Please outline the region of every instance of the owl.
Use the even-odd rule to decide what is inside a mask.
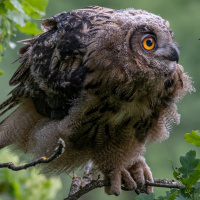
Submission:
[[[118,10],[95,6],[90,6],[85,8],[57,14],[53,17],[41,20],[43,33],[33,38],[21,41],[25,46],[19,49],[20,56],[18,60],[20,65],[9,82],[11,86],[16,86],[10,93],[10,97],[0,105],[1,115],[17,105],[17,107],[0,125],[0,148],[12,145],[15,149],[34,156],[50,156],[57,145],[57,141],[61,138],[66,142],[65,152],[58,158],[47,165],[43,165],[41,170],[48,173],[56,173],[69,172],[83,166],[91,159],[99,171],[103,174],[105,178],[110,180],[111,186],[104,188],[107,194],[120,195],[122,183],[129,189],[142,189],[150,194],[154,188],[145,186],[145,180],[153,181],[152,174],[144,158],[145,144],[149,142],[158,142],[168,138],[170,129],[173,123],[179,124],[180,116],[177,112],[176,102],[183,97],[186,93],[194,90],[191,83],[191,78],[183,71],[183,67],[178,64],[179,58],[179,49],[173,38],[173,33],[169,26],[169,22],[158,16],[145,11],[132,9]]]

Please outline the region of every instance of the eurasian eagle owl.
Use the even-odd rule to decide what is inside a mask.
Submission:
[[[58,138],[62,138],[66,144],[66,150],[60,157],[44,167],[46,171],[58,173],[67,172],[84,165],[91,159],[96,166],[111,182],[111,187],[105,188],[108,194],[120,195],[122,181],[130,189],[143,188],[146,179],[153,181],[151,172],[143,156],[145,149],[145,143],[150,142],[161,141],[168,138],[171,123],[179,123],[179,116],[175,103],[187,93],[193,90],[189,76],[183,72],[182,66],[178,64],[179,56],[179,50],[173,39],[173,33],[169,28],[169,22],[160,17],[142,10],[129,9],[123,10],[117,10],[95,6],[90,6],[83,9],[74,10],[70,12],[63,12],[51,18],[41,20],[44,33],[23,41],[26,45],[19,50],[20,57],[18,60],[21,64],[10,80],[10,85],[17,85],[11,92],[11,97],[0,106],[2,114],[14,106],[18,105],[17,109],[0,124],[0,148],[14,144],[16,148],[35,156],[50,156],[57,145]],[[147,193],[152,192],[152,187],[146,187]]]

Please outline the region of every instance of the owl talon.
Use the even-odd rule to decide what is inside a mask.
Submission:
[[[146,163],[144,158],[141,158],[140,160],[129,169],[128,170],[133,178],[137,184],[137,188],[142,191],[143,191],[148,194],[152,193],[153,191],[153,187],[151,186],[146,186],[145,184],[145,180],[149,180],[149,181],[153,182],[153,178],[150,169]]]
[[[122,179],[124,182],[125,187],[129,189],[130,190],[135,190],[137,188],[137,184],[136,183],[133,179],[130,174],[127,170],[123,170],[122,173]]]
[[[149,180],[149,181],[153,182],[152,174],[150,170],[150,169],[146,163],[144,158],[142,156],[132,167],[127,170],[125,169],[120,170],[116,171],[116,170],[109,173],[107,176],[110,180],[111,186],[105,188],[105,192],[110,195],[114,194],[114,195],[118,196],[121,192],[121,184],[123,183],[126,188],[130,190],[134,190],[138,189],[139,190],[143,193],[145,193],[149,194],[153,192],[153,187],[145,185],[145,180]]]
[[[116,171],[109,174],[108,177],[110,179],[111,185],[110,187],[106,187],[105,190],[106,193],[110,195],[114,194],[115,196],[119,196],[121,192],[121,184],[123,183],[127,189],[128,188],[130,190],[135,190],[137,188],[137,184],[136,183],[131,176],[129,172],[125,169],[116,172]]]

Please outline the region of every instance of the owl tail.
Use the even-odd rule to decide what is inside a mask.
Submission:
[[[38,114],[31,99],[21,103],[20,104],[17,109],[13,112],[5,119],[0,123],[0,149],[6,146],[10,145],[14,143],[18,143],[19,147],[23,149],[23,144],[25,147],[27,139],[31,130],[42,117],[40,114]],[[0,106],[0,110],[4,110],[0,113],[0,116],[4,113],[11,108],[15,106],[11,97],[6,101],[2,104]]]

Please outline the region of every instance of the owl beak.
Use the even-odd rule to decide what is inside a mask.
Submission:
[[[168,60],[172,61],[176,61],[178,64],[179,60],[179,52],[176,48],[172,47],[170,48],[170,52],[168,56],[167,57]]]

